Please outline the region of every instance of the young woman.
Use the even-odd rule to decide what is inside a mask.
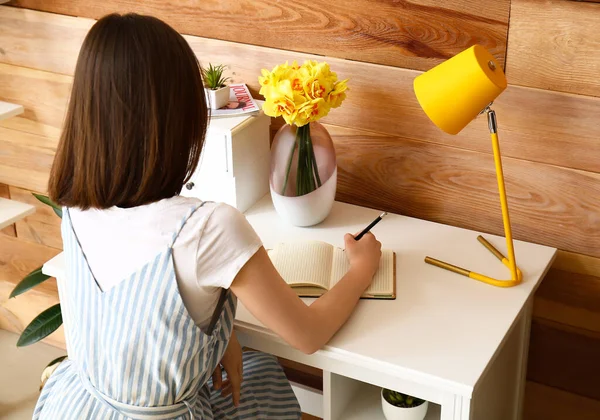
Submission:
[[[317,351],[343,325],[372,279],[380,258],[380,244],[370,233],[357,242],[348,234],[344,240],[351,269],[335,287],[308,308],[279,276],[255,232],[238,211],[224,204],[207,203],[177,195],[198,164],[208,121],[200,68],[187,42],[168,25],[152,17],[129,14],[105,16],[92,27],[81,47],[65,124],[51,173],[49,188],[51,198],[64,207],[62,231],[67,275],[59,288],[69,358],[55,370],[43,389],[33,418],[48,419],[214,419],[260,418],[299,419],[299,405],[275,357],[255,352],[242,352],[232,328],[237,297],[253,315],[292,346],[308,354]]]

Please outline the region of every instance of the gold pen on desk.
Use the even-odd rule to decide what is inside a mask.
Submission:
[[[387,212],[383,212],[372,222],[362,231],[357,235],[354,239],[358,241],[359,240],[367,233],[380,221],[387,215]]]

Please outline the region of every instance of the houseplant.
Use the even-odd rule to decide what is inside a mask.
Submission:
[[[387,420],[423,420],[427,413],[428,405],[427,401],[394,391],[387,389],[382,389],[382,407],[384,415]]]
[[[45,310],[30,322],[21,334],[17,344],[18,347],[24,347],[35,343],[43,339],[52,333],[62,325],[62,317],[60,304],[56,304]],[[42,267],[39,267],[27,275],[24,279],[19,282],[10,294],[10,298],[14,298],[44,282],[51,277],[42,273]],[[47,205],[51,206],[57,216],[62,217],[62,208],[53,202],[47,197],[39,194],[33,194],[38,200]]]
[[[230,94],[229,88],[226,84],[230,79],[230,77],[224,77],[223,74],[225,70],[225,65],[219,65],[213,66],[210,62],[208,68],[203,68],[202,70],[205,87],[205,93],[206,99],[211,109],[218,109],[228,105]]]
[[[337,176],[336,156],[334,146],[330,136],[325,127],[317,121],[327,115],[331,109],[339,107],[346,96],[347,80],[339,80],[327,63],[308,60],[301,65],[284,63],[276,66],[270,71],[263,69],[259,82],[261,86],[260,93],[265,99],[263,107],[265,114],[274,117],[282,116],[286,123],[275,135],[272,146],[270,184],[274,207],[281,216],[289,222],[298,226],[308,226],[316,224],[325,219],[330,211],[335,197]]]

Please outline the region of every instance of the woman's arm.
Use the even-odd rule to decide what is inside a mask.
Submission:
[[[231,289],[249,311],[262,323],[284,339],[290,345],[308,354],[313,353],[327,343],[346,321],[352,312],[362,294],[370,284],[378,266],[381,255],[381,245],[370,232],[359,241],[355,241],[352,235],[346,234],[345,239],[346,252],[351,267],[347,274],[329,291],[315,301],[311,306],[307,306],[281,277],[273,265],[264,248],[261,247],[239,272],[231,285]]]

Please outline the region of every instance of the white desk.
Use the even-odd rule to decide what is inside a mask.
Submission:
[[[523,242],[515,242],[517,260],[524,275],[523,284],[503,290],[426,264],[422,260],[428,255],[500,278],[509,277],[508,270],[476,241],[476,232],[391,214],[372,230],[386,248],[390,248],[397,252],[397,299],[393,301],[363,300],[342,330],[321,350],[309,356],[289,347],[252,317],[240,304],[235,327],[244,345],[323,369],[324,385],[323,395],[303,394],[312,397],[302,409],[326,419],[384,420],[380,407],[379,387],[387,387],[431,401],[427,420],[507,420],[520,418],[523,397],[532,295],[554,258],[555,249]],[[342,247],[344,233],[360,231],[381,212],[336,202],[326,222],[312,228],[294,228],[279,218],[272,207],[271,198],[267,196],[245,213],[267,248],[288,240],[323,240]],[[62,275],[62,254],[44,266],[44,272],[51,275]],[[504,238],[485,235],[499,250],[505,251]]]
[[[35,207],[31,205],[8,199],[0,198],[0,229],[12,224],[21,219],[35,212]]]

